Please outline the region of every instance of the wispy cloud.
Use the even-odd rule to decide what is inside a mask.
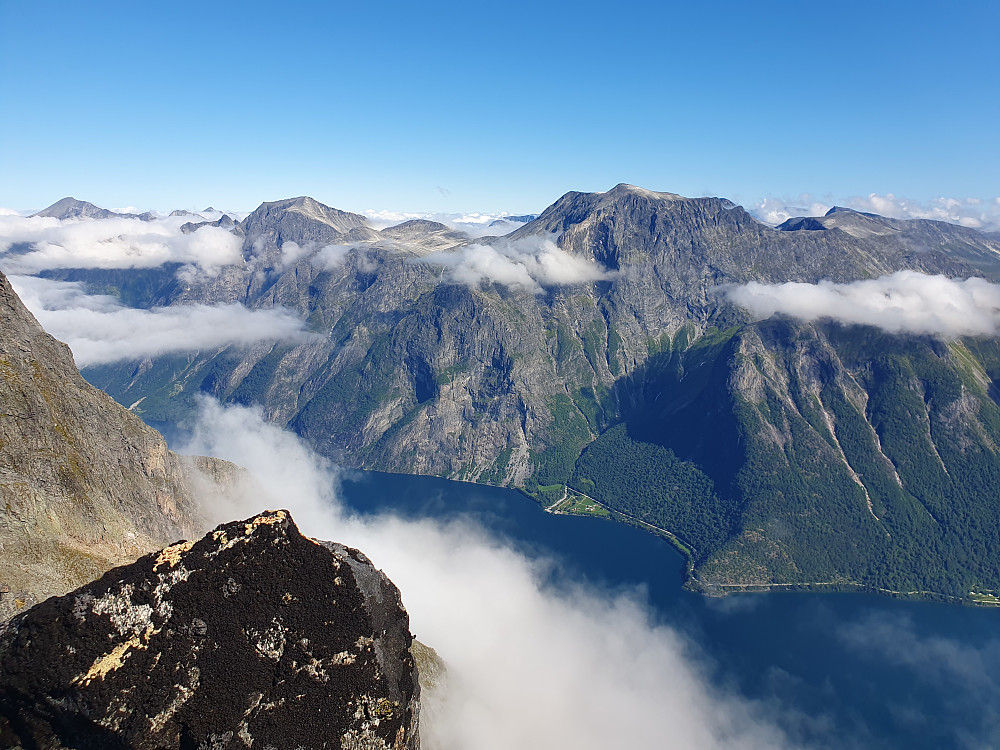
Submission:
[[[832,204],[815,200],[809,194],[804,194],[795,199],[788,199],[769,197],[762,200],[750,207],[750,212],[760,220],[773,226],[780,224],[792,217],[807,216],[822,216],[832,208]]]
[[[916,681],[935,686],[937,692],[963,714],[964,722],[955,727],[956,746],[973,749],[995,747],[1000,734],[1000,678],[1000,638],[972,645],[953,638],[922,634],[909,617],[901,615],[872,614],[859,621],[841,626],[838,631],[839,640],[862,654],[869,654],[880,662],[902,668]],[[910,721],[928,721],[924,716],[914,716]]]
[[[544,583],[545,562],[527,558],[470,523],[403,520],[394,516],[352,517],[340,507],[336,493],[336,470],[291,434],[263,421],[259,412],[206,400],[188,451],[224,457],[252,469],[257,488],[231,506],[210,505],[222,520],[249,516],[267,507],[287,507],[305,534],[358,547],[399,586],[416,636],[436,649],[448,665],[448,677],[441,690],[423,697],[422,745],[434,750],[475,750],[576,748],[580,750],[674,746],[709,750],[735,747],[755,749],[787,747],[789,743],[768,719],[762,707],[713,686],[694,645],[673,630],[653,623],[646,609],[632,598],[584,588],[558,589]]]
[[[49,333],[70,346],[78,367],[187,351],[221,348],[228,345],[247,346],[266,341],[302,342],[315,335],[304,330],[303,321],[292,311],[282,308],[250,310],[239,304],[217,305],[185,305],[148,309],[136,309],[123,306],[111,296],[85,294],[80,284],[13,275],[8,279],[25,305]]]
[[[182,233],[180,226],[192,220],[190,216],[169,217],[154,221],[120,218],[81,220],[61,220],[52,218],[0,215],[0,254],[0,261],[8,272],[27,274],[55,268],[152,268],[171,262],[190,264],[210,273],[225,265],[241,261],[241,239],[224,228],[204,226],[191,233]],[[28,252],[13,254],[9,252],[12,245],[30,245]]]
[[[836,200],[828,196],[817,199],[807,193],[793,199],[769,197],[760,201],[752,206],[751,212],[761,220],[776,226],[789,218],[801,216],[822,216],[835,205],[898,219],[929,219],[947,222],[978,229],[995,231],[1000,229],[1000,198],[991,199],[940,197],[925,201],[919,201],[889,193],[885,194],[871,193],[864,196],[854,196]]]
[[[311,258],[312,265],[323,270],[332,270],[343,266],[346,261],[347,257],[354,248],[352,245],[338,245],[332,244],[324,247]]]
[[[472,244],[453,251],[438,251],[416,261],[445,267],[450,280],[476,288],[487,281],[524,289],[533,293],[541,293],[544,287],[581,284],[610,278],[615,274],[594,261],[574,256],[559,248],[551,238],[536,238],[532,237],[514,242],[489,245]]]
[[[721,288],[721,293],[731,302],[750,311],[757,320],[781,314],[808,321],[826,318],[850,324],[872,325],[892,333],[934,334],[950,338],[962,336],[987,335],[994,336],[1000,333],[1000,286],[979,278],[957,280],[938,275],[932,276],[913,271],[902,271],[876,279],[842,284],[825,281],[814,284],[792,282],[772,285],[751,282],[745,285]]]

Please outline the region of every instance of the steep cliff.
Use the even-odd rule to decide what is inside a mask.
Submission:
[[[162,436],[81,377],[68,348],[44,332],[14,293],[5,277],[0,277],[0,534],[0,620],[48,596],[62,593],[98,576],[111,566],[123,563],[181,537],[197,534],[205,527],[194,498],[196,492],[227,484],[238,470],[225,461],[177,456],[168,450]]]
[[[111,570],[99,580],[62,597],[47,600],[0,628],[0,747],[105,748],[288,747],[414,750],[419,747],[418,724],[419,689],[406,613],[396,587],[356,549],[302,538],[286,511],[275,511],[223,526],[196,542],[180,542],[127,566]]]

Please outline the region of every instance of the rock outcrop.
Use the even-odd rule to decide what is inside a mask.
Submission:
[[[246,521],[224,524],[197,542],[181,542],[104,575],[101,579],[64,596],[47,600],[0,628],[0,747],[202,748],[281,747],[412,750],[419,747],[417,728],[419,691],[407,616],[396,587],[357,550],[302,537],[286,511],[268,511]]]
[[[195,493],[230,481],[239,470],[228,462],[179,456],[169,451],[163,437],[80,376],[69,349],[44,332],[13,291],[6,278],[0,275],[0,621],[48,596],[61,594],[95,578],[112,566],[123,564],[181,537],[200,535],[207,527],[196,506]]]

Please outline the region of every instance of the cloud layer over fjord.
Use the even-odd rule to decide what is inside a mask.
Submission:
[[[334,467],[308,449],[297,437],[263,421],[259,412],[239,407],[223,407],[206,397],[193,437],[185,451],[223,457],[251,468],[260,486],[235,503],[210,506],[217,520],[247,517],[267,507],[288,507],[304,534],[357,546],[400,587],[415,635],[438,651],[449,667],[445,688],[424,697],[422,743],[430,750],[548,750],[561,747],[595,750],[613,747],[784,748],[790,745],[765,716],[763,707],[712,687],[694,646],[673,630],[653,623],[644,607],[628,595],[611,595],[581,588],[559,590],[543,583],[544,562],[531,560],[488,535],[482,528],[463,522],[410,521],[391,516],[356,518],[345,513],[336,500]]]
[[[452,251],[439,251],[423,257],[418,261],[444,267],[451,281],[474,287],[491,282],[524,289],[533,293],[541,293],[544,287],[580,284],[611,278],[614,274],[594,261],[572,255],[559,248],[551,238],[534,237],[512,242],[499,243],[495,246],[474,244]]]
[[[168,217],[152,221],[124,218],[69,220],[11,215],[0,215],[0,260],[8,272],[26,274],[57,268],[150,268],[173,262],[190,264],[213,274],[221,266],[241,261],[241,239],[224,228],[204,226],[190,233],[181,232],[180,226],[199,217],[186,216]],[[11,245],[26,244],[31,247],[24,253],[10,254]]]
[[[10,276],[9,281],[25,305],[47,332],[70,346],[78,367],[180,352],[223,347],[228,345],[247,346],[266,341],[302,342],[314,335],[304,330],[303,322],[293,311],[282,308],[250,310],[239,304],[217,305],[181,305],[161,308],[139,309],[124,307],[111,296],[86,294],[79,283],[56,281],[27,276]]]
[[[792,282],[771,285],[754,282],[738,286],[724,288],[722,292],[729,301],[750,311],[756,319],[765,319],[777,313],[808,321],[831,319],[844,323],[876,326],[891,333],[932,334],[950,338],[981,335],[996,336],[1000,331],[1000,286],[979,278],[957,280],[938,275],[928,275],[913,271],[900,271],[887,276],[843,284],[824,281],[814,284]]]

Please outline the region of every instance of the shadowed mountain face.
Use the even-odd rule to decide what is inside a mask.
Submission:
[[[209,491],[236,475],[236,467],[223,461],[178,456],[169,451],[162,437],[80,376],[68,348],[45,333],[13,292],[6,278],[0,274],[0,402],[3,406],[0,428],[0,591],[0,620],[48,596],[64,592],[96,577],[113,565],[120,564],[181,537],[200,531],[204,524],[193,495],[200,490]]]
[[[395,586],[356,549],[302,538],[286,511],[274,511],[222,526],[198,541],[179,543],[109,572],[99,580],[37,606],[0,628],[0,747],[172,748],[242,746],[418,749],[417,724],[419,691],[407,616]]]
[[[994,553],[976,553],[946,570],[928,550],[984,549],[992,527],[983,493],[998,465],[994,342],[979,340],[944,344],[926,338],[878,335],[872,329],[789,323],[782,337],[727,302],[719,287],[750,282],[851,282],[909,269],[961,278],[996,274],[1000,243],[971,230],[937,222],[904,222],[841,211],[774,230],[723,198],[684,198],[621,184],[606,193],[568,193],[526,225],[482,248],[433,226],[406,224],[374,234],[356,217],[296,200],[264,205],[242,222],[244,261],[213,276],[178,283],[166,269],[159,287],[144,278],[147,303],[241,302],[253,308],[281,305],[296,309],[325,340],[213,351],[89,369],[86,376],[125,404],[140,399],[145,418],[176,422],[191,411],[194,395],[205,391],[227,402],[261,405],[269,419],[297,430],[322,452],[348,465],[516,485],[550,501],[561,497],[563,483],[575,483],[611,507],[672,531],[686,544],[703,584],[736,586],[777,582],[839,582],[903,591],[929,590],[959,595],[1000,586]],[[967,497],[954,519],[947,520],[931,497]],[[602,476],[637,482],[627,494],[599,481]],[[939,458],[946,481],[926,472],[926,460]],[[893,410],[906,394],[920,394],[907,411]],[[904,446],[923,445],[917,459]]]

